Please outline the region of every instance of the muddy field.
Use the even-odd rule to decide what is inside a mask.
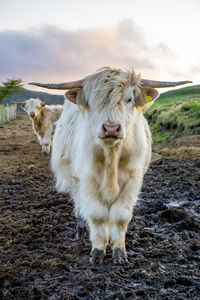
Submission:
[[[52,174],[49,169],[49,157],[40,157],[41,150],[32,131],[30,123],[27,116],[21,116],[0,129],[0,299],[8,300],[35,299],[63,300],[72,299],[166,299],[175,300],[190,299],[195,300],[200,299],[200,225],[199,221],[200,205],[200,160],[193,155],[193,159],[171,159],[164,159],[160,162],[151,166],[145,178],[141,194],[128,230],[126,243],[128,256],[128,262],[121,265],[113,265],[111,261],[111,254],[109,250],[103,266],[90,266],[89,261],[90,245],[87,234],[84,240],[77,241],[75,237],[76,221],[73,214],[73,207],[68,197],[56,193]]]

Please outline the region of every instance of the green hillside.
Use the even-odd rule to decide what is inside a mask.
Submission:
[[[183,101],[184,100],[200,98],[200,85],[195,85],[197,86],[192,86],[178,89],[174,90],[173,89],[167,92],[161,94],[159,98],[156,100],[153,106],[154,107],[161,105],[165,105],[179,101]]]
[[[150,125],[154,143],[154,147],[157,148],[164,145],[172,139],[180,137],[192,135],[196,135],[200,134],[200,85],[183,88],[175,90],[164,93],[159,97],[151,108],[146,114],[146,118],[147,118]]]
[[[48,104],[63,104],[64,102],[64,96],[60,95],[50,94],[44,92],[40,92],[28,90],[26,90],[22,92],[12,93],[14,94],[9,94],[3,102],[3,104],[8,103],[20,103],[30,98],[38,98]],[[22,110],[23,111],[20,107],[20,105],[18,105],[18,110]]]

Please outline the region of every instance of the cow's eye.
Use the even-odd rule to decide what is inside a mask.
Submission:
[[[135,98],[131,97],[125,102],[130,105],[130,104],[134,105],[135,103],[134,99]]]

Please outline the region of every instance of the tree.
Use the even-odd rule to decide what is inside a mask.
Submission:
[[[23,84],[21,79],[9,79],[5,82],[2,82],[2,84],[4,85],[0,86],[0,103],[5,99],[8,94],[18,92],[24,91]]]

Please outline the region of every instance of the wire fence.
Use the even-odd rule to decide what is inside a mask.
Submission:
[[[16,118],[17,106],[17,104],[10,104],[12,105],[6,104],[1,104],[0,107],[0,122],[3,122],[11,120]]]

